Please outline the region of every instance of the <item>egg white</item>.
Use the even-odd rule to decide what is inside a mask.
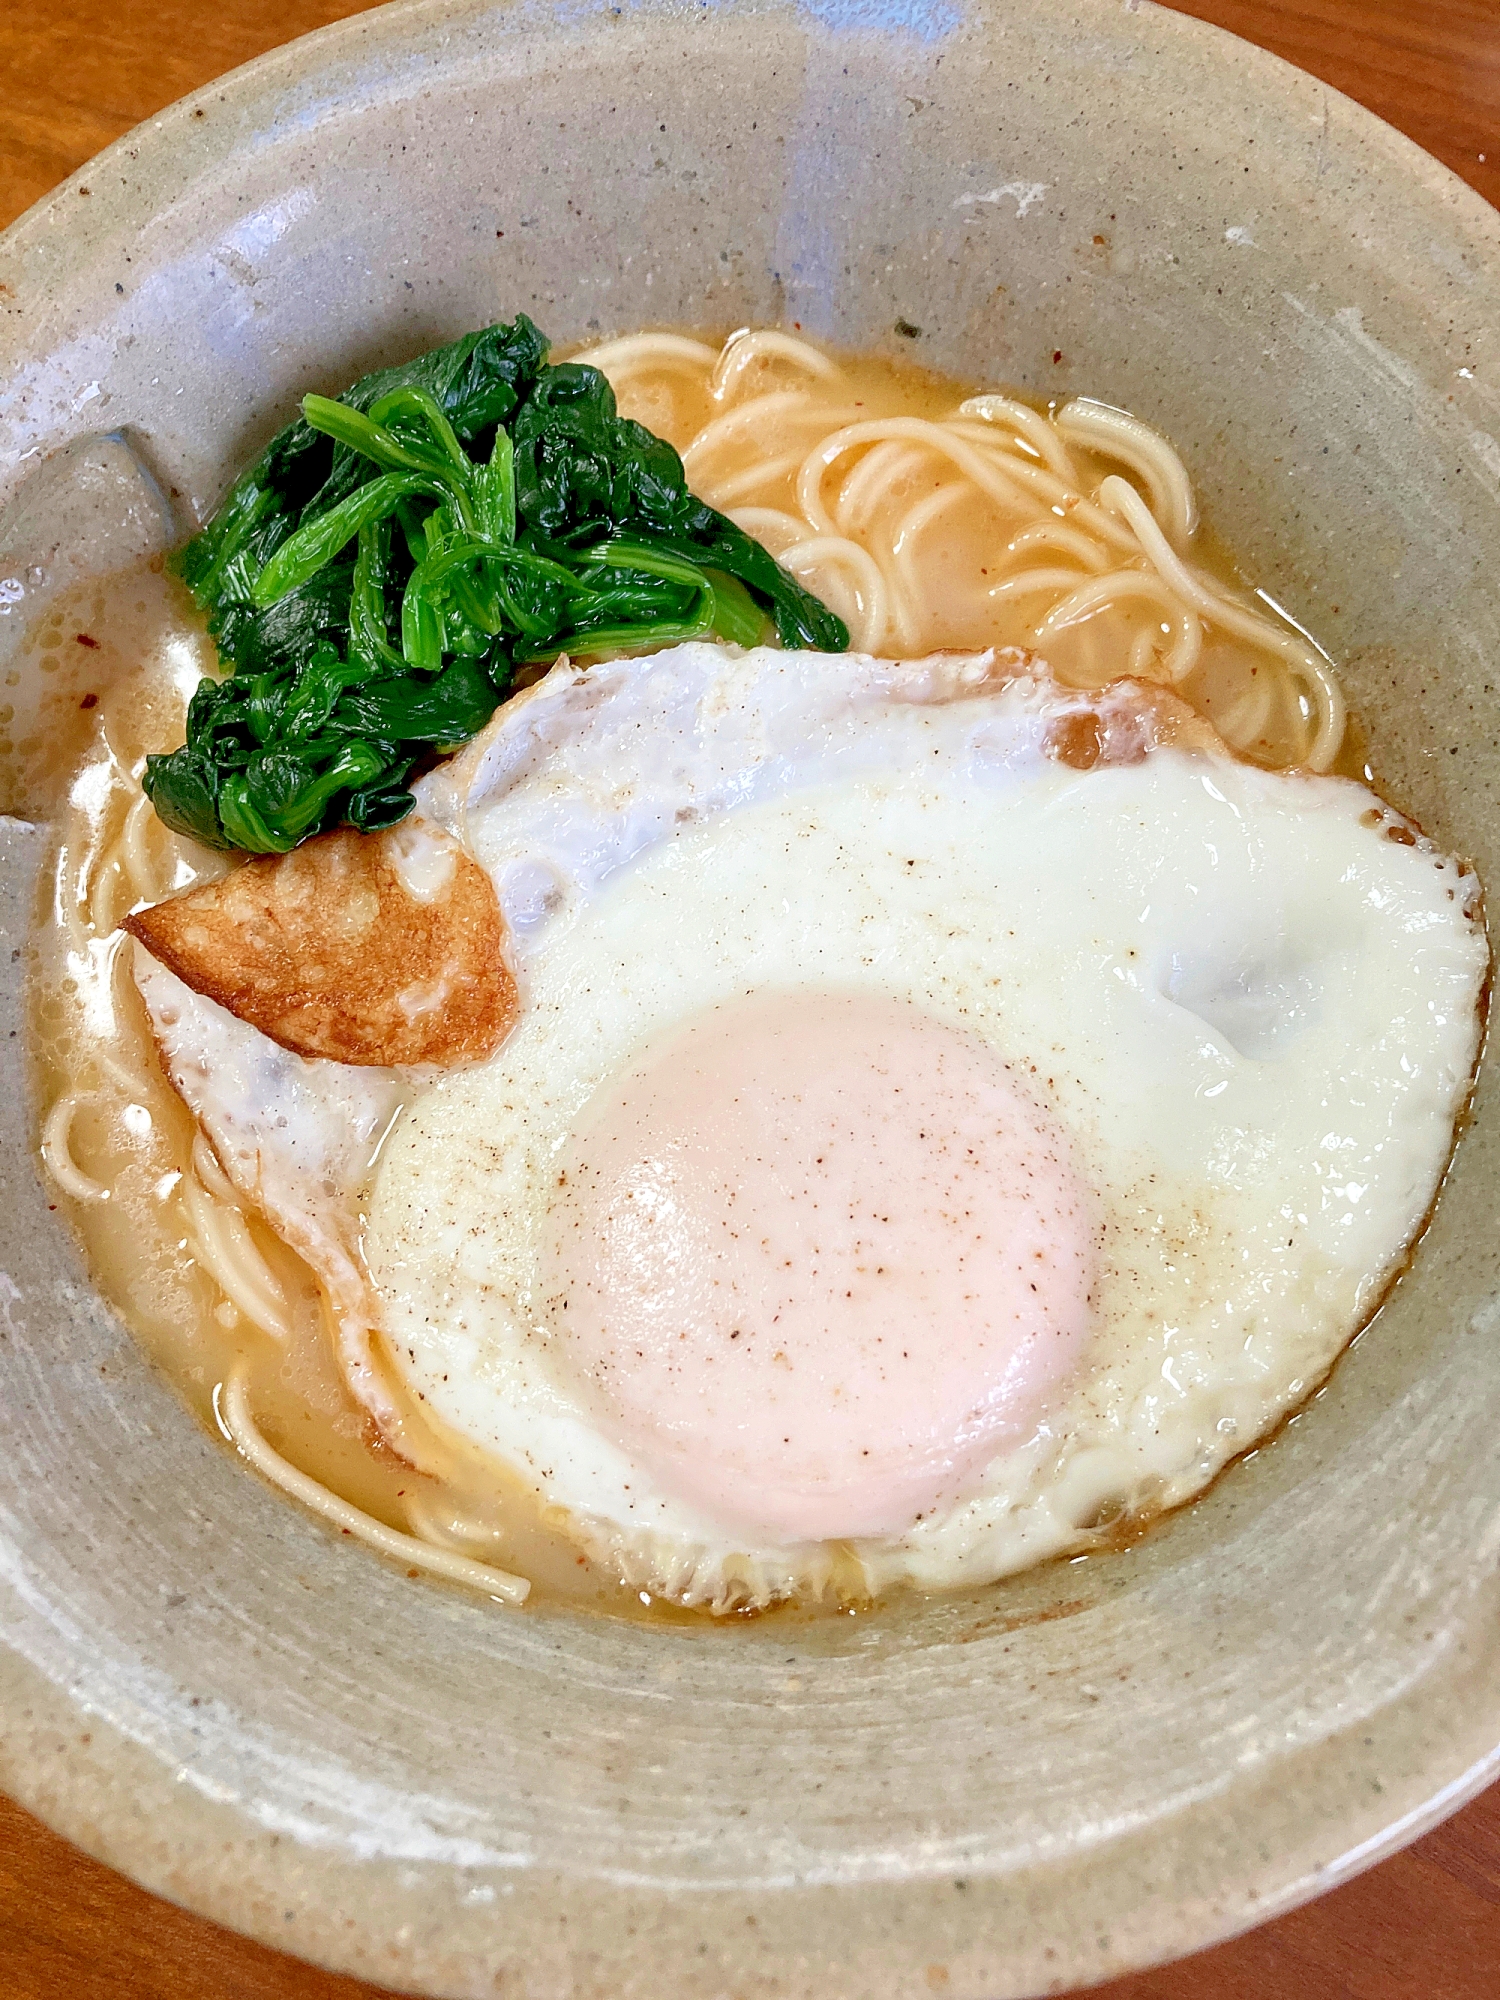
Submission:
[[[1305,1396],[1368,1313],[1431,1203],[1474,1062],[1487,951],[1473,877],[1392,822],[1370,793],[1348,781],[1269,773],[1153,737],[1148,696],[1123,684],[1100,701],[978,659],[908,663],[688,646],[650,660],[555,674],[422,789],[423,811],[464,838],[493,876],[510,924],[524,1015],[495,1058],[424,1088],[384,1144],[363,1245],[378,1323],[406,1386],[440,1418],[530,1483],[548,1514],[629,1584],[688,1603],[755,1604],[794,1592],[982,1582],[1090,1540],[1103,1521],[1184,1501]],[[983,1037],[1064,1125],[1104,1220],[1090,1362],[1029,1441],[996,1457],[965,1501],[895,1537],[845,1546],[767,1547],[654,1488],[649,1472],[601,1433],[548,1336],[537,1268],[555,1162],[588,1098],[663,1029],[752,990],[819,986],[892,994]],[[1076,771],[1053,757],[1059,720],[1084,711],[1134,744],[1134,758]]]

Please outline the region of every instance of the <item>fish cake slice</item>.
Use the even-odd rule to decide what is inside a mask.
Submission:
[[[519,1011],[515,984],[506,960],[504,919],[487,872],[450,836],[420,818],[376,836],[343,829],[317,836],[285,855],[252,858],[221,879],[131,915],[123,926],[182,981],[294,1053],[357,1065],[459,1064],[485,1058],[501,1043]]]

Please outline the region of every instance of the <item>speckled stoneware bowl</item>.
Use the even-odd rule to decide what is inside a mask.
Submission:
[[[189,1417],[100,1302],[34,1174],[20,1061],[7,1084],[0,1225],[0,1782],[65,1833],[154,1889],[279,1946],[429,1995],[1011,1996],[1052,1991],[1205,1944],[1312,1894],[1411,1837],[1495,1775],[1500,1734],[1500,1129],[1492,1071],[1414,1274],[1290,1431],[1135,1548],[951,1600],[791,1632],[777,1621],[669,1632],[497,1608],[401,1575],[270,1492]],[[1215,520],[1292,607],[1333,638],[1395,796],[1500,884],[1500,218],[1419,151],[1330,90],[1221,34],[1135,0],[821,0],[757,6],[427,3],[370,14],[276,53],[140,128],[33,211],[0,244],[0,466],[9,492],[37,460],[87,430],[128,425],[200,513],[300,394],[523,307],[560,339],[647,323],[782,322],[1040,392],[1084,388],[1158,420],[1186,451]],[[17,1034],[30,878],[45,830],[9,823],[7,1027]]]

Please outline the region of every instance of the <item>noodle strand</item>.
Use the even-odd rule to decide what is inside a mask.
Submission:
[[[44,1122],[40,1144],[41,1157],[52,1178],[62,1190],[81,1202],[101,1203],[110,1200],[112,1189],[81,1171],[72,1155],[69,1145],[72,1122],[81,1104],[77,1091],[67,1091],[56,1101]]]
[[[716,402],[729,403],[749,371],[756,365],[778,360],[788,362],[817,380],[842,383],[845,373],[834,361],[809,343],[779,331],[743,329],[729,338],[715,360],[709,386],[711,396]]]
[[[1197,510],[1191,482],[1182,461],[1164,437],[1131,414],[1088,399],[1077,399],[1065,405],[1053,420],[1058,433],[1068,441],[1121,461],[1139,474],[1149,489],[1151,504],[1165,534],[1178,551],[1185,550],[1197,528]]]
[[[188,1224],[196,1261],[207,1271],[240,1314],[273,1339],[284,1344],[291,1332],[287,1298],[281,1284],[252,1239],[245,1217],[239,1209],[215,1198],[192,1172],[184,1175],[178,1190]]]
[[[215,1407],[226,1435],[243,1457],[267,1479],[340,1530],[399,1562],[472,1587],[507,1605],[523,1605],[531,1589],[529,1581],[395,1530],[374,1519],[289,1463],[272,1448],[256,1426],[249,1405],[246,1372],[242,1367],[233,1369],[216,1394]]]

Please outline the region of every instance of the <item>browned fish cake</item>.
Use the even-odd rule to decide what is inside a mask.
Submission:
[[[381,835],[365,835],[345,829],[318,836],[285,855],[252,858],[219,880],[132,915],[123,926],[183,981],[296,1054],[358,1065],[456,1064],[488,1056],[510,1030],[518,1010],[515,985],[504,956],[505,925],[489,876],[459,844],[427,823],[408,823]]]

